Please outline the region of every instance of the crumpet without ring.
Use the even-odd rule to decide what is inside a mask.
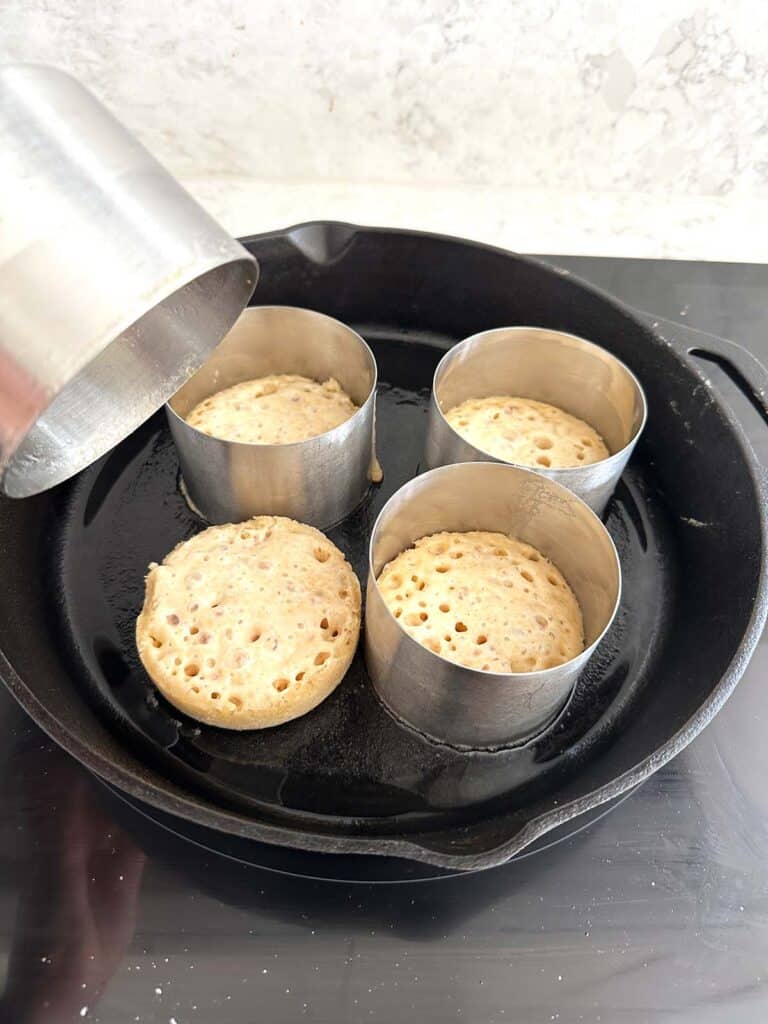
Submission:
[[[305,714],[326,698],[343,679],[355,652],[359,634],[361,599],[358,579],[342,553],[318,530],[286,518],[261,516],[242,523],[211,527],[180,544],[158,565],[152,564],[147,577],[145,602],[136,624],[136,642],[143,665],[163,695],[181,711],[207,724],[233,729],[254,729],[278,725]]]
[[[377,580],[385,603],[408,634],[424,646],[449,660],[474,669],[503,673],[535,671],[560,665],[584,650],[582,614],[575,595],[557,568],[536,549],[500,533],[474,531],[463,533],[440,533],[422,538],[386,565]]]
[[[585,466],[608,458],[610,453],[601,437],[589,424],[553,405],[525,398],[502,396],[466,400],[445,414],[446,420],[459,434],[476,447],[504,461],[534,468],[567,468]]]

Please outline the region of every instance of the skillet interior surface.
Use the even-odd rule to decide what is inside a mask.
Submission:
[[[5,581],[0,614],[5,679],[33,716],[66,747],[115,784],[162,809],[232,833],[304,848],[406,855],[444,866],[475,867],[504,860],[544,830],[636,783],[694,736],[734,685],[763,609],[757,605],[764,554],[761,495],[745,442],[699,372],[618,304],[544,265],[482,246],[414,233],[314,224],[246,241],[262,265],[258,303],[300,305],[333,315],[361,331],[379,362],[378,449],[385,477],[352,516],[330,532],[365,583],[368,533],[383,502],[419,470],[432,372],[445,349],[471,333],[500,325],[522,323],[571,331],[603,345],[627,363],[644,385],[649,403],[649,425],[604,518],[621,556],[625,584],[619,616],[556,725],[525,746],[490,754],[466,754],[433,744],[395,722],[375,699],[359,652],[345,682],[318,710],[295,722],[264,732],[230,733],[191,722],[160,698],[137,659],[132,638],[147,565],[203,526],[179,495],[177,458],[162,413],[70,483],[26,502],[4,502],[0,511],[0,561]]]

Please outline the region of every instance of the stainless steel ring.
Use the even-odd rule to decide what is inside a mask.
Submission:
[[[470,443],[449,424],[444,414],[466,399],[503,395],[529,398],[555,405],[587,422],[601,434],[612,455],[594,464],[561,469],[526,467],[569,488],[600,515],[617,484],[643,429],[647,415],[647,403],[640,383],[626,365],[603,348],[569,333],[534,327],[503,327],[475,334],[449,350],[440,361],[434,375],[424,460],[429,468],[465,461],[503,461]]]
[[[374,440],[377,371],[374,356],[363,339],[349,326],[316,311],[284,306],[258,306],[245,309],[232,329],[203,367],[169,400],[166,410],[179,455],[184,483],[192,504],[211,523],[237,522],[258,514],[284,515],[325,530],[341,520],[359,504],[369,487],[375,457]],[[275,373],[297,373],[321,381],[334,377],[359,408],[349,420],[318,436],[290,444],[253,444],[217,439],[190,425],[185,418],[196,404],[212,394],[237,383]]]
[[[470,748],[494,748],[521,742],[544,729],[564,707],[577,679],[613,621],[620,600],[622,571],[612,539],[595,513],[573,493],[556,482],[531,471],[498,463],[456,463],[430,471],[406,483],[384,506],[373,528],[370,544],[365,627],[366,665],[380,699],[400,718],[431,738],[454,746]],[[536,547],[559,568],[576,594],[584,619],[586,650],[560,666],[533,672],[501,674],[462,667],[421,645],[407,633],[385,603],[376,580],[386,564],[421,537],[442,531],[464,532],[469,530],[500,531]]]
[[[11,65],[0,68],[0,189],[3,204],[0,231],[0,465],[3,491],[11,497],[24,497],[52,487],[90,464],[139,426],[200,366],[236,319],[253,292],[258,274],[255,259],[225,232],[84,87],[60,70],[37,65]]]

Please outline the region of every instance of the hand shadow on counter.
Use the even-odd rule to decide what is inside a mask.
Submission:
[[[18,810],[16,857],[20,866],[19,895],[5,989],[0,1000],[0,1024],[63,1024],[82,1019],[82,1007],[94,1008],[120,962],[135,929],[135,914],[146,857],[131,837],[112,820],[95,797],[96,783],[79,765],[38,733],[34,738],[34,750],[16,751],[11,760]]]

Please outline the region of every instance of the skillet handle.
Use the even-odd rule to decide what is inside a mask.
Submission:
[[[748,350],[735,342],[671,321],[643,313],[643,317],[656,332],[660,327],[669,326],[669,334],[663,332],[665,338],[686,358],[692,357],[719,366],[744,395],[768,426],[768,370],[759,359]]]

